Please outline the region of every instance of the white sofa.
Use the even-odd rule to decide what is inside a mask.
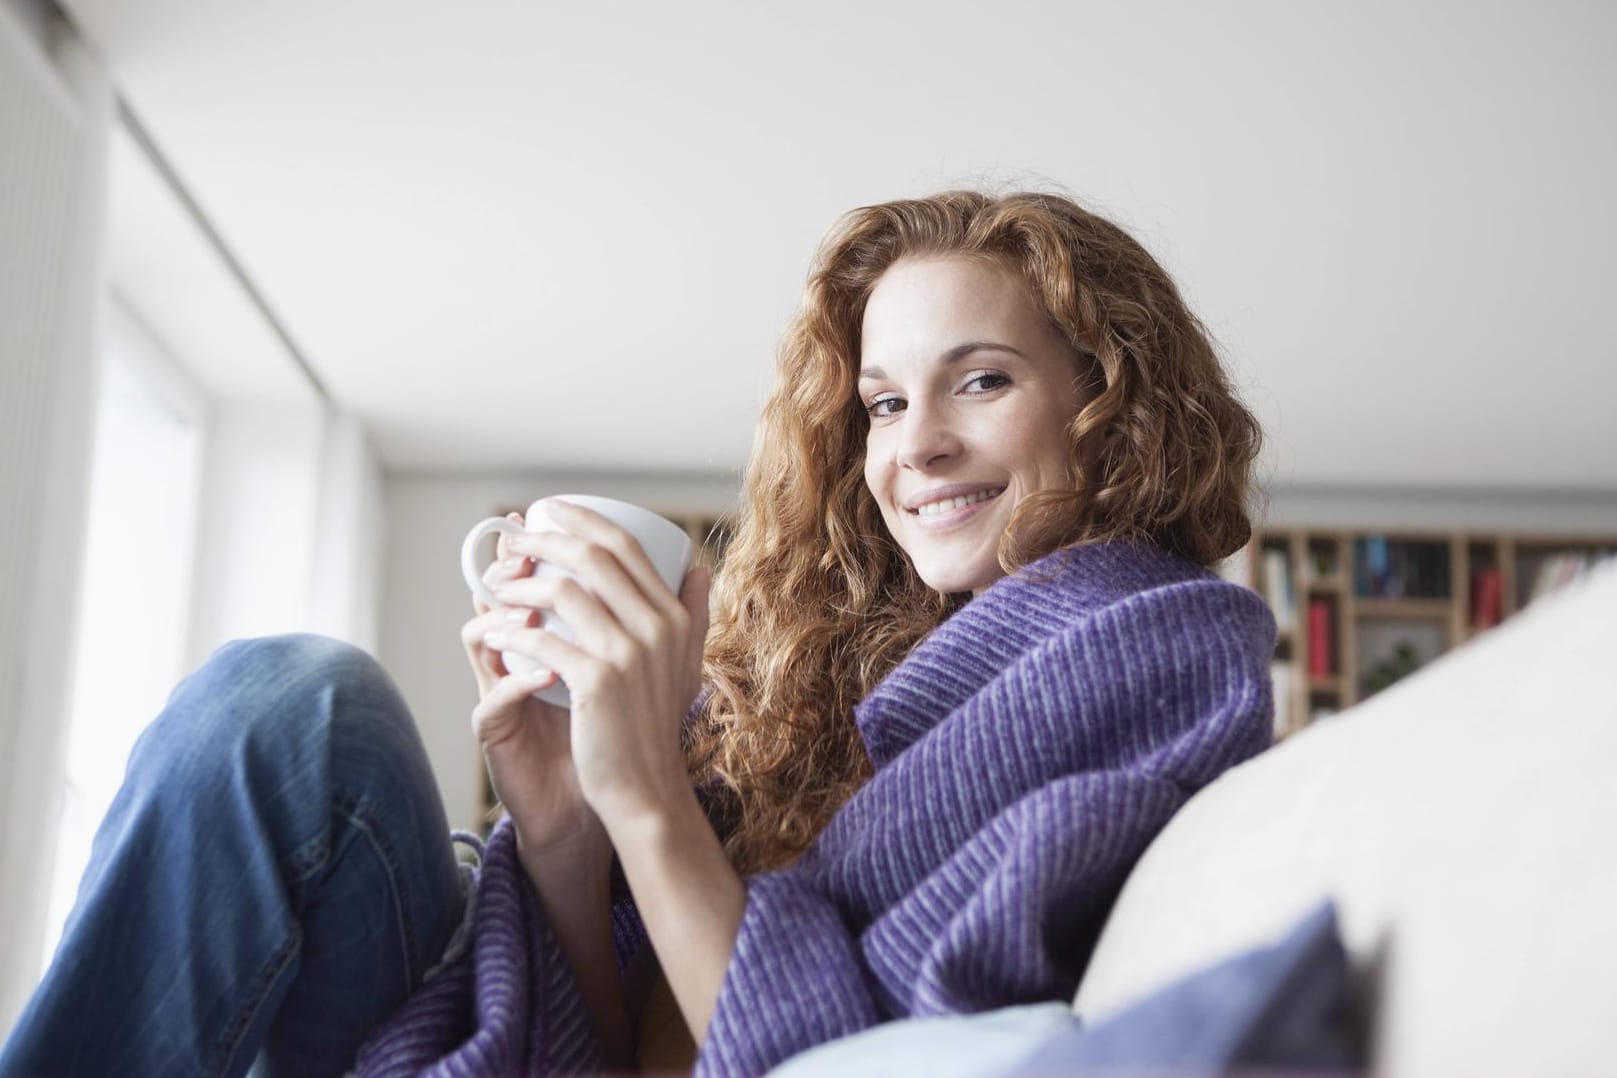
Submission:
[[[1367,702],[1311,726],[1199,791],[1148,849],[1118,897],[1073,1004],[1090,1024],[1187,972],[1274,937],[1322,897],[1335,897],[1344,944],[1365,985],[1373,1073],[1418,1078],[1617,1075],[1617,709],[1617,564],[1608,563],[1563,593],[1552,596]]]

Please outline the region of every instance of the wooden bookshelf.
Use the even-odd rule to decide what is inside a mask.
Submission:
[[[1298,527],[1258,529],[1246,551],[1247,582],[1268,600],[1279,630],[1275,659],[1276,735],[1282,739],[1316,719],[1350,707],[1447,651],[1464,644],[1600,560],[1617,555],[1617,535],[1367,530]]]

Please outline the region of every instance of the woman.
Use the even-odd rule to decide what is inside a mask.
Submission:
[[[889,1020],[1070,998],[1110,903],[1138,854],[1194,789],[1269,744],[1272,621],[1262,601],[1207,570],[1249,538],[1245,501],[1259,430],[1234,396],[1206,336],[1159,265],[1121,230],[1060,197],[954,192],[853,211],[824,246],[788,336],[745,485],[741,523],[710,601],[702,569],[673,596],[626,535],[586,510],[559,510],[564,533],[508,539],[491,577],[504,607],[479,611],[462,634],[483,695],[473,721],[506,816],[491,838],[460,938],[440,947],[460,912],[436,811],[379,812],[426,785],[415,748],[409,766],[351,764],[341,730],[357,712],[402,716],[402,706],[370,664],[305,637],[226,649],[180,690],[130,767],[133,788],[181,738],[228,725],[233,709],[328,729],[322,791],[341,828],[241,842],[205,868],[235,856],[253,880],[289,879],[282,909],[254,910],[284,927],[180,980],[186,999],[232,995],[182,1038],[215,1069],[240,1069],[262,1044],[269,1066],[336,1069],[380,1021],[359,1057],[360,1073],[566,1073],[631,1066],[667,988],[695,1045],[697,1073],[758,1073],[799,1052]],[[138,844],[108,832],[162,835],[193,823],[130,827],[128,807],[109,816],[63,951],[70,957],[117,945],[112,902],[196,904],[184,884],[138,896],[106,882]],[[37,1067],[53,1014],[101,975],[84,959],[76,976],[53,969],[3,1061]],[[334,900],[333,848],[375,848],[388,884]],[[531,698],[559,675],[572,691],[570,716]],[[572,646],[532,626],[552,607],[580,633]],[[507,675],[498,654],[514,650],[538,662],[536,674]],[[536,558],[569,567],[579,582],[530,575]],[[388,772],[377,795],[346,775]],[[226,802],[264,801],[243,779]],[[241,679],[266,685],[208,700]],[[248,980],[228,993],[191,986]]]

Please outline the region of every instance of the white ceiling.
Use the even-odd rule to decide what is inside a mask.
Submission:
[[[529,467],[730,470],[743,463],[778,341],[817,241],[840,212],[857,205],[959,185],[1058,185],[1128,226],[1163,260],[1218,339],[1271,437],[1268,466],[1276,481],[1617,488],[1617,367],[1606,321],[1617,293],[1616,5],[1605,3],[961,3],[553,3],[420,0],[66,0],[75,20],[107,56],[119,86],[339,402],[365,419],[391,468],[435,470]]]

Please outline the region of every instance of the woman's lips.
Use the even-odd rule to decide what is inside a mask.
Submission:
[[[994,503],[1004,492],[1002,488],[991,497],[973,502],[933,515],[923,515],[916,511],[909,511],[912,521],[920,531],[934,533],[951,530],[963,524]]]

